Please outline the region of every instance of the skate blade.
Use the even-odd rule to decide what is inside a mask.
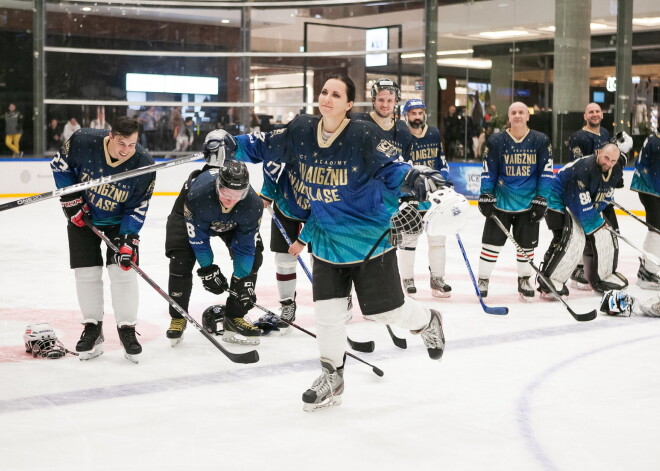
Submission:
[[[338,406],[342,404],[342,395],[332,396],[327,400],[321,403],[316,403],[312,404],[304,403],[303,406],[303,410],[306,412],[314,412],[334,406]]]
[[[522,302],[527,303],[531,302],[534,300],[534,296],[524,296],[523,293],[519,293],[519,297]]]
[[[97,344],[92,350],[85,352],[79,352],[79,353],[78,357],[80,361],[87,361],[95,358],[103,354],[104,353],[103,344]]]
[[[181,338],[171,339],[170,338],[171,346],[171,347],[175,347],[181,343],[183,339],[183,337],[179,337]]]
[[[581,283],[575,280],[571,280],[570,285],[573,288],[578,290],[587,291],[592,291],[591,285],[587,284]]]
[[[636,283],[638,287],[643,288],[641,289],[656,290],[660,290],[660,284],[658,283],[642,280],[638,279]]]
[[[553,295],[555,294],[542,292],[539,295],[540,299],[546,300],[549,301],[557,301],[557,298]]]
[[[439,290],[432,290],[432,295],[433,297],[442,298],[450,298],[451,296],[451,292],[446,292]]]
[[[241,345],[248,345],[255,346],[260,344],[260,340],[259,337],[245,337],[230,331],[225,330],[222,337],[222,340],[228,343],[236,344]]]
[[[136,364],[139,363],[139,354],[135,354],[135,355],[124,352],[124,357],[128,360]]]

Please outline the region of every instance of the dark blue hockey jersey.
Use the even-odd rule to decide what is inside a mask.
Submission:
[[[444,155],[440,133],[438,128],[425,125],[420,136],[411,133],[412,137],[412,142],[410,154],[410,158],[405,160],[414,165],[422,165],[440,171],[446,182],[450,182],[449,173],[449,169]],[[427,201],[419,203],[419,210],[422,211],[430,209],[431,203]]]
[[[230,248],[233,261],[233,275],[238,278],[242,278],[248,275],[252,269],[256,250],[256,240],[263,212],[263,204],[261,199],[250,186],[247,196],[241,200],[230,210],[225,209],[220,203],[216,187],[216,182],[218,175],[218,169],[211,169],[202,173],[191,183],[184,207],[184,216],[188,232],[189,242],[201,267],[206,267],[212,264],[214,258],[209,237],[234,230]]]
[[[295,185],[300,186],[300,180],[297,167],[290,165],[285,169],[285,164],[279,162],[271,161],[263,164],[263,172],[264,175],[262,188],[260,192],[261,197],[271,202],[288,218],[302,222],[306,221],[309,216],[310,208],[310,204],[306,195],[298,190]]]
[[[656,136],[650,136],[645,140],[638,160],[635,165],[635,170],[631,184],[631,190],[651,194],[656,196],[660,196],[660,139]]]
[[[138,144],[134,154],[126,160],[113,162],[106,150],[106,139],[111,131],[95,129],[84,128],[75,132],[67,142],[63,145],[50,164],[57,188],[62,188],[78,183],[116,174],[154,164],[153,158]],[[155,182],[155,172],[111,183],[105,184],[84,191],[84,197],[90,207],[90,219],[95,226],[120,225],[120,234],[137,234],[143,226]]]
[[[601,127],[598,135],[585,127],[583,129],[578,131],[571,135],[568,142],[569,156],[570,161],[586,156],[593,155],[610,141],[610,137],[609,133],[605,128]]]
[[[353,264],[361,262],[379,238],[389,227],[389,219],[398,207],[399,190],[406,173],[411,167],[406,163],[397,161],[398,151],[390,142],[382,137],[376,125],[363,121],[345,120],[338,130],[325,142],[322,137],[321,117],[304,115],[295,118],[284,128],[269,133],[237,136],[238,147],[236,159],[257,162],[281,161],[295,169],[299,179],[293,186],[297,194],[308,197],[310,205],[310,215],[299,237],[300,241],[312,244],[315,257],[336,264]],[[374,258],[393,248],[384,241],[374,252]]]
[[[350,119],[354,120],[365,121],[375,124],[385,138],[391,141],[398,151],[401,156],[406,160],[410,159],[410,154],[413,138],[405,122],[401,120],[392,120],[392,123],[390,127],[386,129],[382,128],[375,120],[374,117],[375,112],[367,113],[351,113]]]
[[[604,176],[596,162],[597,157],[592,155],[571,162],[560,169],[553,180],[550,194],[548,198],[548,208],[565,213],[565,207],[569,209],[579,222],[587,235],[592,233],[601,227],[605,221],[601,214],[603,209],[612,201],[616,182],[622,177],[623,169],[618,163]]]
[[[484,154],[483,167],[481,178],[481,194],[490,193],[497,197],[496,208],[508,212],[520,212],[530,209],[532,199],[537,195],[547,197],[553,176],[553,168],[552,149],[549,139],[545,134],[531,130],[520,140],[515,140],[507,130],[490,136],[487,142]]]

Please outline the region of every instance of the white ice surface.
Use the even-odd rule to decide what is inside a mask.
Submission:
[[[509,316],[487,315],[481,310],[455,239],[448,240],[447,280],[453,287],[451,299],[431,298],[426,265],[426,243],[421,241],[416,263],[417,299],[443,311],[447,346],[442,362],[430,361],[419,337],[397,330],[410,344],[407,350],[396,349],[382,326],[362,320],[357,311],[348,333],[355,340],[376,340],[375,354],[353,353],[386,372],[381,379],[368,366],[349,359],[346,367],[344,405],[311,414],[302,412],[301,396],[320,372],[315,340],[298,330],[285,337],[264,337],[258,349],[261,361],[252,365],[232,364],[199,332],[189,327],[181,345],[172,349],[164,334],[169,322],[166,303],[155,290],[140,279],[140,340],[145,350],[138,365],[125,361],[119,347],[106,286],[106,354],[86,363],[71,355],[59,360],[32,359],[22,347],[22,332],[29,321],[49,321],[66,347],[73,349],[81,331],[73,274],[68,265],[65,222],[56,199],[0,213],[0,468],[4,471],[33,470],[313,470],[660,470],[660,319],[599,317],[591,322],[577,323],[560,303],[537,300],[522,304],[517,297],[514,251],[508,242],[492,277],[487,305],[510,307]],[[141,238],[141,267],[166,290],[169,263],[164,255],[165,221],[175,198],[155,196]],[[275,311],[278,307],[273,258],[268,251],[257,282],[258,303]],[[476,274],[484,218],[471,206],[472,217],[462,237]],[[299,268],[297,324],[314,332],[310,284]],[[655,294],[636,287],[637,253],[622,243],[619,269],[631,281],[630,293],[643,299]],[[190,312],[199,320],[205,307],[223,300],[204,291],[195,279]],[[572,290],[567,302],[578,313],[598,308],[599,295]],[[628,216],[619,216],[624,234],[641,247],[646,229]],[[551,235],[543,225],[537,262],[547,246]],[[213,240],[222,266],[229,267],[225,247]],[[270,221],[265,215],[262,234],[268,247]],[[224,344],[232,351],[248,351],[248,347]],[[262,314],[255,309],[250,314],[254,320]]]

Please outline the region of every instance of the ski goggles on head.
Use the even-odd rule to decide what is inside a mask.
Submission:
[[[249,187],[244,188],[239,190],[226,188],[227,187],[221,187],[218,189],[219,197],[222,199],[233,201],[239,201],[244,199],[247,195]]]

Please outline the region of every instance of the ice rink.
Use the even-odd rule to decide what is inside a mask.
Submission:
[[[233,364],[198,332],[189,326],[182,344],[173,349],[164,334],[169,324],[168,304],[141,279],[139,338],[144,348],[139,365],[128,362],[121,353],[106,285],[105,355],[85,363],[70,355],[58,360],[34,359],[24,351],[21,335],[30,321],[49,321],[66,347],[73,351],[81,330],[73,273],[69,268],[65,223],[57,198],[0,213],[0,467],[3,471],[150,470],[415,470],[659,470],[660,462],[660,319],[599,317],[591,322],[577,323],[561,303],[537,299],[530,304],[518,301],[514,252],[510,242],[504,247],[490,284],[489,306],[509,306],[509,316],[486,315],[480,306],[455,239],[447,239],[447,281],[453,288],[451,299],[432,298],[428,282],[425,241],[420,242],[416,265],[417,299],[443,312],[447,347],[441,362],[430,361],[420,338],[400,330],[395,333],[408,339],[408,350],[396,349],[383,326],[363,320],[357,309],[348,331],[352,339],[376,341],[375,353],[353,353],[386,372],[381,379],[367,365],[347,359],[343,405],[310,414],[302,411],[301,396],[320,372],[315,339],[301,332],[261,338],[258,364]],[[169,261],[164,257],[165,222],[175,197],[154,196],[141,237],[141,268],[166,290]],[[273,255],[266,251],[257,286],[258,303],[276,312],[278,308]],[[484,219],[473,205],[471,218],[462,238],[476,274]],[[299,268],[297,324],[315,331],[310,283]],[[644,300],[656,294],[636,287],[637,253],[622,242],[619,271],[630,279],[629,293]],[[205,292],[196,277],[190,312],[199,321],[204,309],[225,299]],[[600,297],[594,292],[573,290],[566,300],[577,313],[597,309]],[[623,233],[641,248],[647,229],[629,216],[619,216]],[[231,273],[226,250],[217,238],[213,245],[225,275]],[[539,263],[551,237],[544,224],[537,256]],[[267,247],[271,219],[265,214],[261,232]],[[231,351],[248,351],[248,347],[225,344]],[[255,321],[263,312],[253,308],[249,316]]]

